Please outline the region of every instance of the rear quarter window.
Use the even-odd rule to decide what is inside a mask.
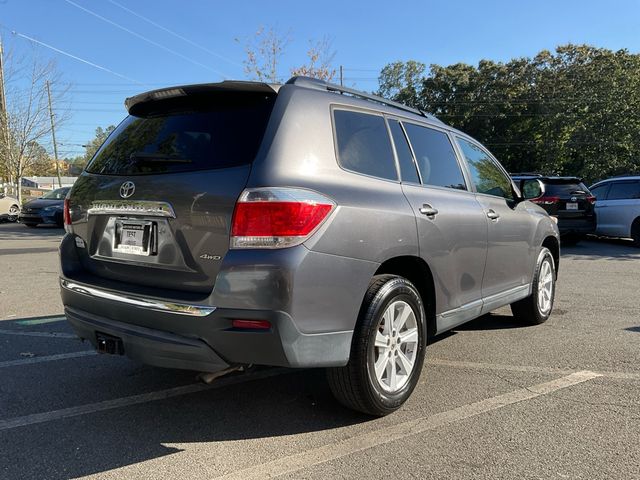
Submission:
[[[391,180],[397,180],[398,178],[394,157],[389,136],[384,117],[379,115],[337,109],[333,111],[336,140],[336,147],[339,164],[345,169],[370,176]]]

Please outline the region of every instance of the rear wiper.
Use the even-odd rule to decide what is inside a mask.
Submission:
[[[144,152],[135,152],[130,155],[130,159],[135,160],[141,160],[147,162],[157,162],[180,163],[192,163],[192,159],[181,158],[180,156],[173,154],[145,153]]]
[[[588,193],[582,190],[575,190],[570,193],[571,195],[576,194],[585,194]]]

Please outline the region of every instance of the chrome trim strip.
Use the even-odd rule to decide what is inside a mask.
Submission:
[[[210,314],[216,310],[216,307],[211,306],[195,305],[168,302],[164,302],[147,298],[132,296],[128,296],[104,290],[73,282],[60,278],[61,287],[73,292],[92,297],[109,300],[145,308],[151,310],[177,314],[202,317]]]
[[[531,292],[532,284],[527,284],[516,287],[510,289],[500,293],[492,295],[483,299],[482,315],[496,309],[527,297]]]
[[[436,333],[439,334],[444,332],[496,309],[509,304],[526,297],[531,294],[532,284],[527,284],[512,288],[506,291],[486,297],[482,299],[476,300],[461,306],[436,315]]]
[[[436,324],[437,334],[444,332],[470,320],[479,316],[482,308],[482,300],[479,299],[440,314],[436,316]]]
[[[152,201],[108,200],[94,201],[87,212],[90,215],[106,214],[123,215],[136,215],[153,216],[169,218],[176,218],[175,212],[170,204],[166,202],[156,201]]]

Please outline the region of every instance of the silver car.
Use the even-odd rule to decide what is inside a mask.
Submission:
[[[5,220],[11,222],[17,221],[20,211],[20,206],[18,199],[10,196],[5,195],[3,192],[0,192],[0,221]]]
[[[338,400],[349,407],[373,415],[385,415],[399,408],[412,392],[421,373],[428,338],[508,304],[523,323],[536,324],[546,321],[552,311],[560,250],[558,227],[542,208],[526,200],[491,153],[471,137],[418,110],[371,95],[305,77],[294,77],[283,85],[234,81],[160,89],[126,99],[129,116],[116,128],[79,177],[65,203],[66,234],[61,245],[61,290],[66,316],[78,335],[104,353],[121,354],[157,366],[221,373],[247,364],[327,368],[329,383]]]
[[[601,236],[631,238],[634,242],[635,246],[640,247],[640,176],[620,176],[596,183],[589,189],[596,198],[595,209],[597,221],[596,234]]]

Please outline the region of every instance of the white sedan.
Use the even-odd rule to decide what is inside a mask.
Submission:
[[[15,222],[18,218],[20,210],[18,199],[9,196],[5,196],[5,194],[0,192],[0,220],[7,220],[11,222]]]

